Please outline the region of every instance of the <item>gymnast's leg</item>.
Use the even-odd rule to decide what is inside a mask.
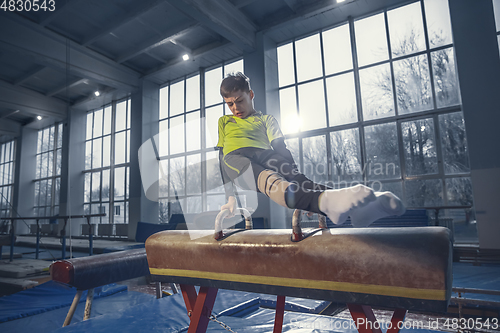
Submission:
[[[406,210],[404,205],[402,202],[397,196],[390,192],[375,192],[376,200],[371,202],[367,205],[358,209],[353,210],[350,214],[351,220],[351,224],[356,227],[366,227],[378,219],[389,216],[401,216]]]
[[[292,165],[272,151],[255,149],[242,149],[234,154],[228,154],[225,158],[225,166],[227,172],[237,185],[243,188],[262,192],[277,203],[287,208],[298,209],[327,215],[334,224],[343,224],[349,215],[354,226],[365,226],[382,217],[401,214],[405,211],[400,200],[390,192],[377,193],[377,196],[370,188],[360,184],[355,186],[341,189],[330,189],[323,185],[315,183],[302,174],[293,169]]]
[[[295,170],[289,162],[280,155],[271,150],[264,150],[255,152],[253,159],[265,168],[259,175],[257,181],[259,190],[273,188],[267,184],[276,181],[276,177],[280,176],[285,179],[288,183],[283,197],[288,208],[294,208],[327,215],[334,224],[343,224],[347,218],[354,209],[362,207],[375,200],[375,195],[371,189],[363,185],[359,185],[349,188],[335,190],[331,189],[324,185],[315,183],[302,174]],[[274,200],[267,192],[266,194]],[[274,190],[279,193],[279,189]]]

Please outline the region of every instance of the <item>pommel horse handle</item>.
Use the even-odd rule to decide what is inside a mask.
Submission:
[[[292,218],[292,240],[295,241],[299,241],[303,239],[304,238],[301,227],[300,223],[301,221],[301,215],[302,211],[299,209],[295,209]],[[327,229],[326,218],[323,214],[318,214],[319,226],[319,228],[326,229]]]
[[[222,222],[230,213],[231,212],[227,209],[223,210],[224,211],[219,212],[216,218],[215,223],[215,230],[214,237],[217,241],[218,240],[224,237],[222,226]],[[244,216],[245,218],[245,230],[249,230],[253,229],[253,225],[252,218],[250,213],[247,209],[243,208],[236,208],[236,212],[234,213],[238,212]]]

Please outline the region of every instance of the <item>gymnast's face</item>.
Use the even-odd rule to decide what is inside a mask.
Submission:
[[[227,95],[224,99],[234,116],[243,119],[251,115],[255,112],[253,105],[254,92],[251,89],[249,92],[245,92],[238,90]]]

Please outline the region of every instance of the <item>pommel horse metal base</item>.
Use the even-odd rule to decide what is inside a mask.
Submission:
[[[366,323],[358,328],[359,333],[380,333],[371,306],[377,306],[395,309],[389,333],[397,333],[408,310],[438,312],[446,312],[451,295],[452,273],[451,269],[452,247],[448,229],[441,227],[317,229],[305,233],[306,237],[293,241],[292,230],[242,230],[215,240],[213,231],[188,231],[184,230],[164,231],[150,236],[146,242],[147,259],[153,281],[180,283],[191,323],[188,332],[205,332],[216,296],[219,288],[278,295],[274,332],[281,332],[284,312],[285,296],[289,296],[347,303],[354,321]],[[197,296],[195,285],[201,286]]]

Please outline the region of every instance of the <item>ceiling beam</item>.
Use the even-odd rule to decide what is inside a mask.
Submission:
[[[143,43],[138,47],[133,50],[126,53],[118,57],[116,60],[117,63],[122,63],[128,60],[141,54],[149,51],[159,46],[172,41],[192,31],[196,27],[200,25],[196,23],[191,22],[176,27],[165,32],[163,36],[151,39]]]
[[[42,18],[39,20],[39,24],[44,27],[51,23],[52,21],[58,17],[63,14],[73,5],[79,1],[84,1],[82,0],[67,0],[63,2],[59,1],[55,1],[54,6],[55,10],[53,11],[49,11],[50,8],[52,8],[48,0],[46,3],[48,8],[45,15],[42,15]]]
[[[190,61],[193,61],[203,57],[210,53],[215,52],[229,46],[231,44],[227,41],[217,41],[206,45],[205,45],[193,51]],[[164,65],[156,68],[152,70],[144,76],[145,79],[152,78],[157,75],[160,75],[165,72],[173,69],[174,67],[182,65],[186,62],[179,57],[174,59],[173,59]]]
[[[64,119],[66,116],[67,104],[57,99],[50,97],[44,95],[22,87],[13,85],[7,82],[0,80],[0,107],[9,109],[20,110],[20,113],[26,113],[35,116],[39,115],[53,117],[57,119]]]
[[[97,99],[105,99],[106,95],[107,95],[114,92],[116,90],[112,88],[108,88],[100,92],[100,96],[96,96],[93,94],[89,96],[83,97],[74,102],[71,106],[71,107],[75,107],[77,108],[82,106],[82,105],[90,102]]]
[[[152,58],[160,62],[161,63],[167,63],[167,61],[156,55],[151,52],[147,51],[149,52],[144,53],[146,54]]]
[[[16,121],[15,121],[8,119],[3,119],[0,123],[0,135],[7,135],[15,137],[17,137],[21,135],[21,130],[22,124]]]
[[[15,80],[14,85],[21,85],[28,80],[43,71],[43,70],[47,67],[38,65],[37,67],[32,70],[26,73],[17,79]]]
[[[68,89],[68,90],[80,84],[89,82],[88,81],[88,79],[76,79],[74,80],[68,84],[65,84],[58,87],[50,91],[46,94],[46,96],[51,97],[59,93],[64,91],[64,90]]]
[[[181,43],[175,40],[172,40],[171,43],[175,45],[179,48],[180,48],[185,52],[189,54],[190,54],[194,51]]]
[[[250,52],[255,51],[255,37],[256,27],[254,23],[248,18],[237,8],[227,0],[167,0],[171,5],[186,15],[194,19],[202,24],[206,27],[216,32],[245,51]]]
[[[20,110],[13,110],[15,111],[8,112],[5,114],[0,116],[0,119],[3,119],[15,114],[20,112]]]
[[[102,84],[127,91],[134,91],[139,85],[139,73],[117,63],[106,57],[73,42],[28,20],[16,15],[7,15],[0,13],[0,31],[11,31],[12,33],[0,34],[0,47],[7,49],[23,58],[28,57],[32,61],[40,65],[50,67],[58,70],[69,71],[69,73],[78,77],[90,79]]]
[[[237,8],[241,8],[253,3],[257,1],[258,0],[231,0],[232,4]]]
[[[164,0],[155,0],[151,1],[138,1],[139,5],[132,9],[126,14],[120,17],[115,18],[112,20],[104,27],[98,32],[84,39],[82,43],[83,46],[88,46],[96,41],[101,38],[116,30],[137,18],[141,16],[152,9],[165,2]]]
[[[284,1],[291,10],[295,13],[299,8],[301,3],[300,0],[284,0]]]
[[[304,5],[296,9],[295,13],[287,16],[276,19],[276,16],[272,15],[264,19],[261,23],[260,31],[263,32],[268,32],[266,31],[277,29],[284,26],[290,26],[296,22],[316,15],[336,8],[353,2],[356,0],[346,0],[342,3],[338,3],[334,0],[319,0],[310,5]]]

